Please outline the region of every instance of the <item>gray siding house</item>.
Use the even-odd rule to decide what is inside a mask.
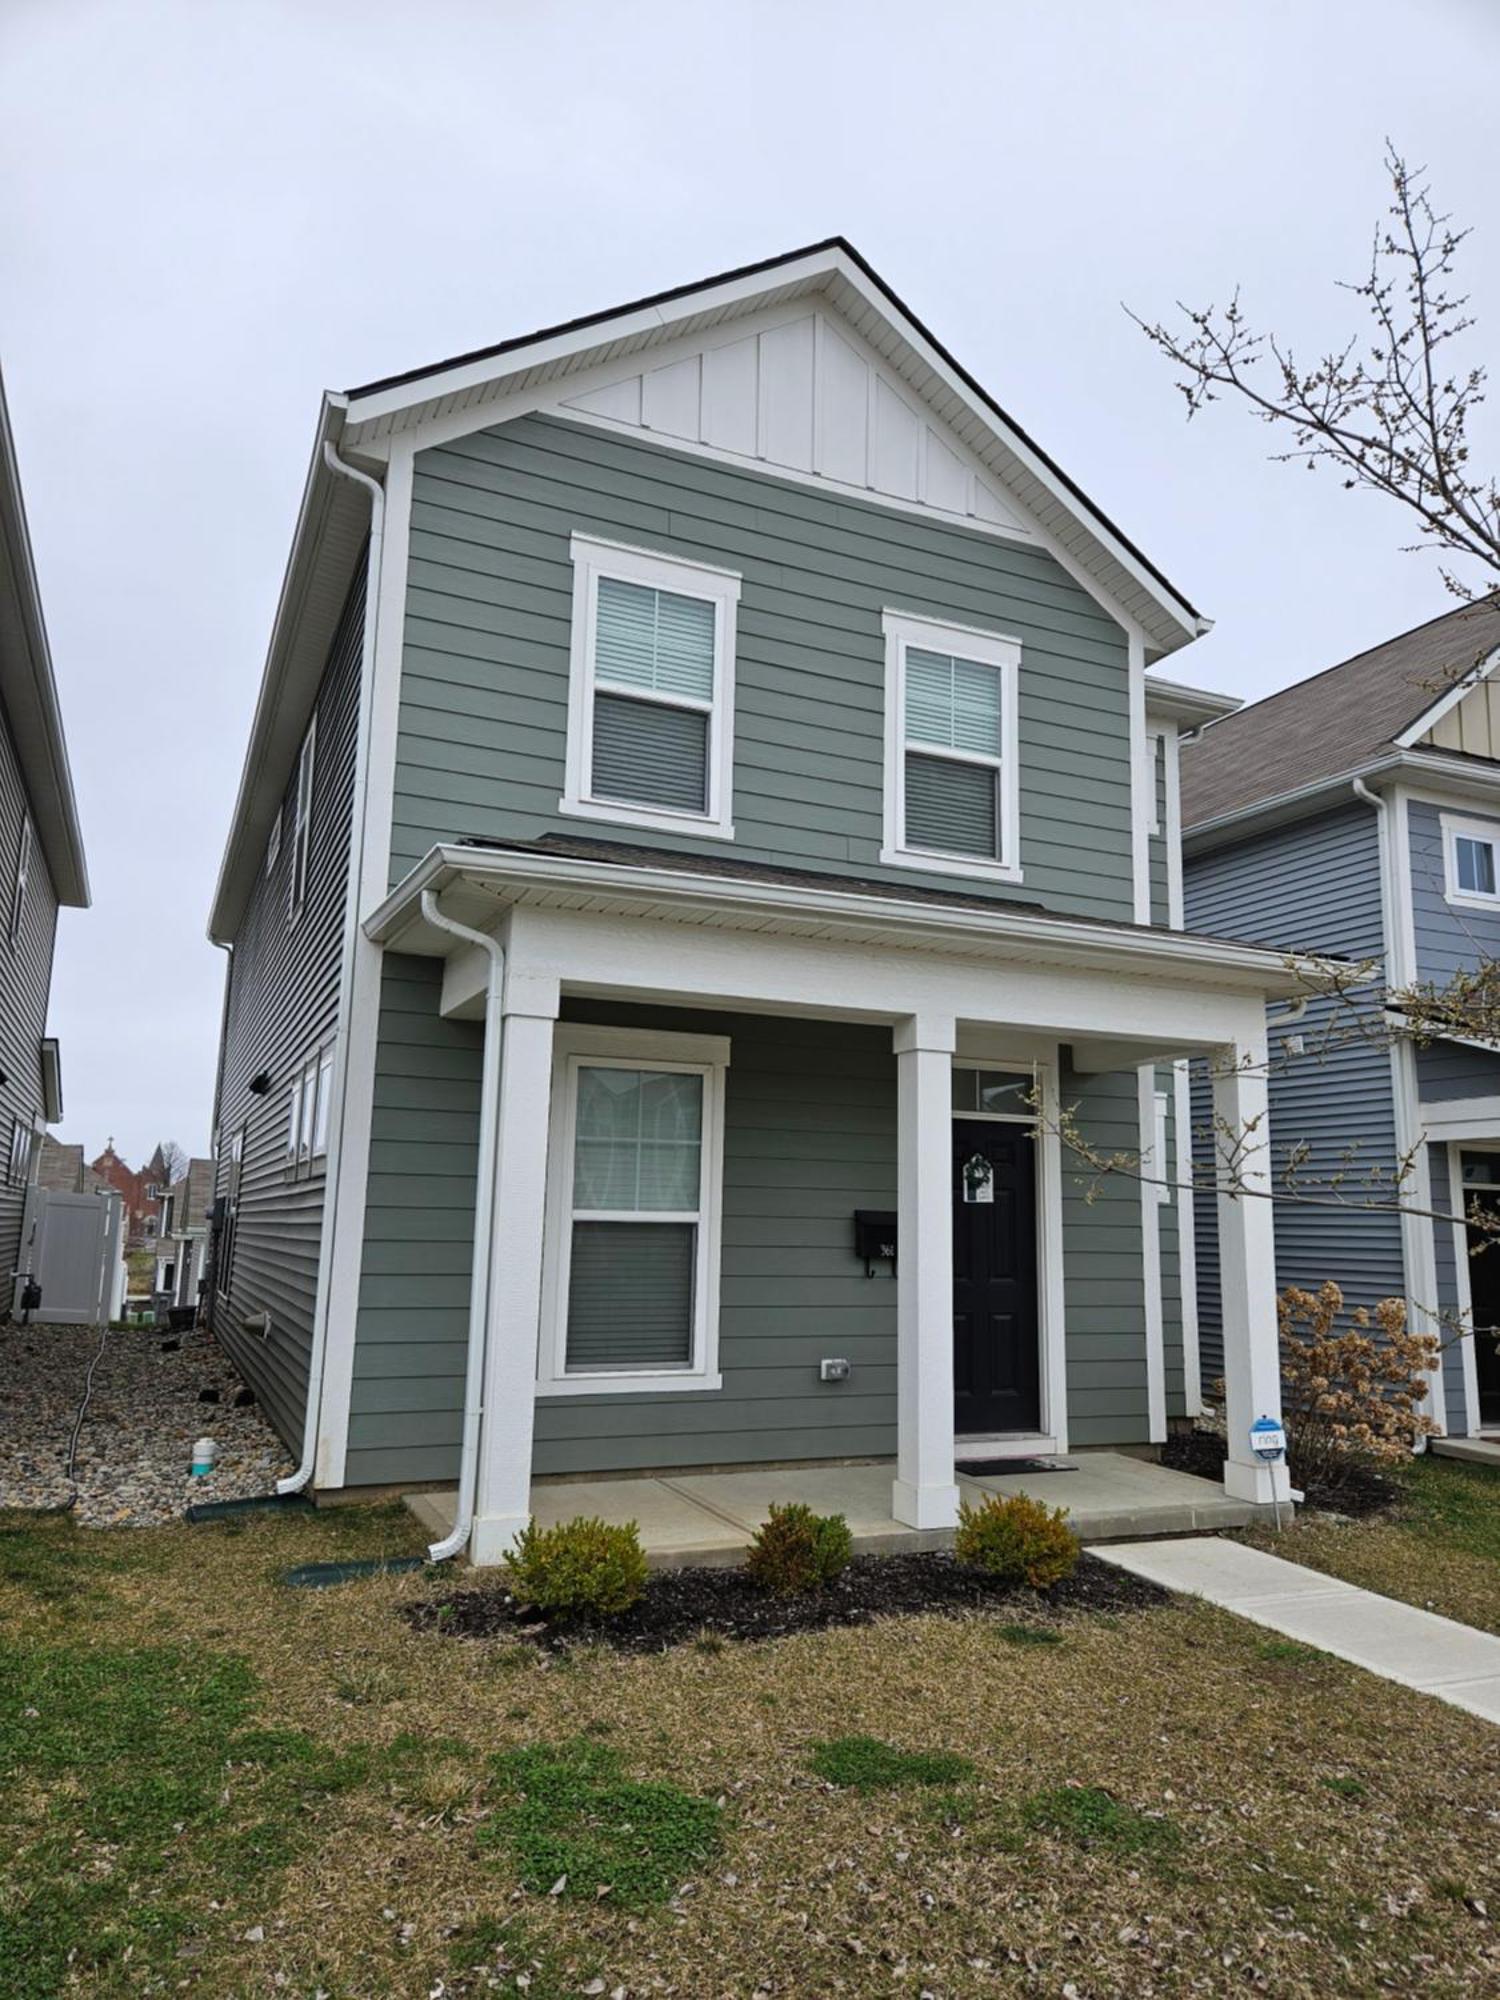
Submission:
[[[1192,1220],[1175,1157],[1191,1056],[1260,1046],[1267,1000],[1295,984],[1274,954],[1183,932],[1176,741],[1232,705],[1147,672],[1204,629],[1198,614],[923,328],[849,245],[839,240],[325,399],[210,927],[230,955],[218,1100],[213,1322],[319,1490],[456,1485],[456,1545],[493,1562],[528,1515],[532,1479],[620,1471],[889,1459],[895,1518],[923,1528],[953,1521],[957,1461],[1156,1442],[1199,1405]],[[1227,1198],[1222,1236],[1237,1273],[1229,1390],[1241,1432],[1226,1478],[1238,1497],[1268,1502],[1285,1480],[1248,1450],[1249,1420],[1277,1404],[1273,1278],[1264,1204]],[[1259,1067],[1229,1062],[1220,1088],[1226,1116],[1264,1096]],[[1092,1151],[1145,1154],[1148,1174],[1094,1172]]]
[[[4,393],[0,385],[0,1316],[11,1307],[16,1273],[26,1267],[23,1227],[27,1190],[38,1178],[45,1127],[62,1116],[60,1051],[45,1031],[59,907],[87,907],[89,891],[77,812]]]
[[[1313,998],[1302,1013],[1274,1012],[1270,1023],[1272,1167],[1285,1198],[1275,1205],[1278,1282],[1313,1289],[1331,1277],[1355,1306],[1403,1297],[1412,1326],[1440,1333],[1445,1345],[1428,1413],[1450,1435],[1500,1430],[1500,1354],[1490,1330],[1500,1326],[1500,1260],[1465,1218],[1500,1199],[1500,1049],[1475,1036],[1455,1006],[1450,1036],[1417,1038],[1401,1031],[1400,994],[1436,990],[1500,956],[1500,687],[1491,678],[1500,656],[1500,606],[1492,599],[1458,609],[1210,726],[1181,751],[1187,921],[1259,944],[1343,955],[1374,975],[1353,999]],[[1223,1315],[1211,1201],[1200,1195],[1197,1246],[1203,1378],[1221,1372]]]

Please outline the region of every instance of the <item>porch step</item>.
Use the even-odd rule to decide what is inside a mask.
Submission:
[[[818,1512],[846,1515],[857,1554],[951,1546],[952,1530],[915,1531],[896,1521],[890,1511],[893,1465],[826,1466],[648,1477],[607,1477],[534,1484],[531,1497],[534,1519],[547,1526],[581,1515],[637,1524],[648,1560],[655,1568],[738,1562],[772,1504],[801,1500]],[[1083,1452],[1055,1469],[976,1473],[959,1469],[959,1492],[974,1503],[991,1493],[1025,1493],[1068,1511],[1070,1524],[1086,1544],[1214,1532],[1248,1525],[1257,1515],[1253,1505],[1230,1499],[1215,1483],[1119,1453]],[[451,1531],[456,1496],[451,1490],[407,1495],[407,1505],[436,1539]]]
[[[1478,1437],[1445,1437],[1429,1440],[1428,1448],[1434,1455],[1468,1462],[1500,1467],[1500,1438]]]

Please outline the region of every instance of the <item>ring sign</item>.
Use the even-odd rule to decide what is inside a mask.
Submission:
[[[965,1164],[962,1171],[965,1204],[993,1204],[994,1198],[993,1164],[976,1152]]]

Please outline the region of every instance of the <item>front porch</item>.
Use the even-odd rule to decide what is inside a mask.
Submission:
[[[738,1563],[773,1504],[801,1501],[821,1513],[842,1513],[850,1525],[856,1553],[869,1554],[951,1546],[953,1528],[918,1530],[896,1519],[891,1510],[893,1465],[886,1463],[534,1482],[530,1498],[532,1516],[543,1528],[582,1515],[615,1524],[636,1521],[649,1563],[657,1568]],[[1025,1493],[1049,1506],[1066,1508],[1074,1530],[1087,1544],[1217,1531],[1246,1526],[1264,1510],[1230,1497],[1209,1482],[1128,1454],[1098,1450],[1002,1474],[958,1474],[959,1496],[976,1504],[988,1495]],[[436,1540],[452,1531],[458,1494],[450,1489],[408,1495],[406,1505]]]
[[[354,1412],[321,1484],[337,1486],[357,1449],[364,1477],[389,1477],[430,1437],[428,1488],[458,1475],[459,1502],[442,1550],[497,1563],[530,1515],[618,1508],[658,1550],[737,1552],[777,1496],[843,1511],[868,1546],[951,1535],[961,1496],[1029,1476],[978,1470],[971,1460],[1084,1453],[1072,1471],[1036,1474],[1092,1535],[1168,1533],[1237,1521],[1287,1495],[1285,1467],[1256,1457],[1250,1425],[1280,1410],[1266,1141],[1265,1000],[1295,982],[1269,953],[950,896],[918,902],[744,875],[704,880],[654,858],[536,849],[437,850],[366,927],[389,958],[391,1094],[411,1102],[411,1046],[434,1047],[440,1118],[418,1109],[378,1161],[392,1240],[368,1244]],[[1184,1130],[1182,1060],[1213,1060],[1215,1120],[1234,1140],[1218,1219],[1230,1449],[1222,1496],[1135,1459],[1089,1460],[1162,1442],[1172,1418],[1196,1411],[1196,1352],[1164,1337],[1164,1284],[1191,1287],[1161,1248],[1190,1205],[1170,1134]],[[437,1297],[448,1315],[422,1336],[466,1371],[437,1380],[413,1342],[411,1311]],[[449,1178],[436,1186],[409,1168],[408,1134]],[[440,1242],[414,1256],[426,1212],[441,1200]],[[459,1347],[458,1283],[468,1283],[468,1337]],[[477,1155],[472,1207],[457,1175]],[[683,1464],[720,1468],[703,1479],[672,1473]],[[475,1148],[425,1151],[437,1134]]]

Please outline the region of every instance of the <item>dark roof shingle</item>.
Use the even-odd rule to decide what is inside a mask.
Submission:
[[[1181,766],[1182,825],[1186,830],[1373,762],[1460,677],[1500,644],[1500,599],[1499,595],[1460,607],[1214,723],[1183,748]]]

